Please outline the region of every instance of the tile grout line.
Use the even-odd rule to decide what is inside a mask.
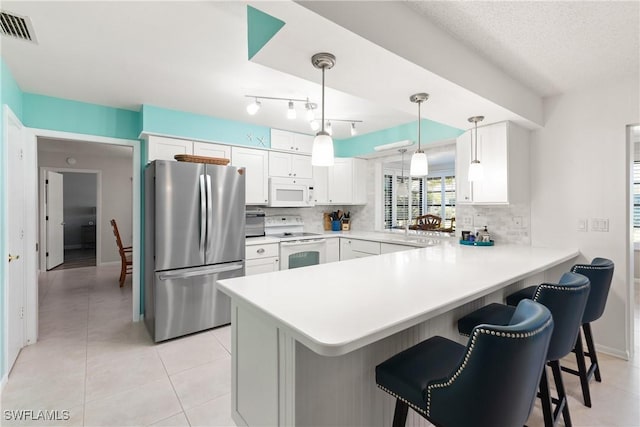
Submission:
[[[169,374],[164,361],[161,356],[157,348],[155,348],[156,353],[162,364],[163,368],[164,369],[172,389],[181,408],[185,418],[186,420],[190,427],[191,423],[187,415],[186,411],[180,398],[177,392]],[[174,416],[178,414],[174,414],[169,417]],[[158,422],[163,420],[159,420],[155,422]]]

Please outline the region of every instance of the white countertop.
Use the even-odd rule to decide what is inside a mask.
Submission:
[[[259,245],[273,243],[279,243],[280,239],[274,237],[268,236],[263,236],[261,237],[250,237],[245,239],[246,245],[247,246]]]
[[[293,237],[282,238],[271,236],[256,237],[246,238],[246,245],[248,246],[294,240],[321,238],[349,238],[376,241],[385,243],[396,244],[419,247],[424,247],[450,240],[456,240],[452,236],[421,234],[411,233],[406,237],[404,233],[396,232],[351,231],[340,231],[336,232],[330,231],[325,231],[315,236]]]
[[[327,356],[342,355],[374,342],[492,292],[502,287],[576,257],[580,253],[575,249],[559,249],[509,245],[486,247],[463,246],[454,241],[449,240],[435,246],[333,263],[219,281],[219,289],[240,303],[253,306],[274,320],[280,327],[284,327],[299,341],[316,353]]]

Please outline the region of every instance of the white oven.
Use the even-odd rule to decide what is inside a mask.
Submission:
[[[268,206],[273,207],[309,207],[314,206],[313,189],[314,183],[313,179],[303,178],[269,178],[269,199]]]
[[[283,270],[321,264],[326,262],[326,238],[311,238],[298,240],[284,241],[280,241],[280,270]]]

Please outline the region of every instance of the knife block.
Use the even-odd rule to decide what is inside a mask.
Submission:
[[[325,231],[331,231],[332,227],[331,220],[329,216],[329,213],[323,213],[323,227]]]

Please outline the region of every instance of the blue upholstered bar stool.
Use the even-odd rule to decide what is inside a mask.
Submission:
[[[534,301],[525,300],[514,309],[507,326],[479,325],[473,329],[467,347],[439,336],[430,338],[390,358],[376,367],[376,381],[379,387],[396,398],[393,427],[405,426],[409,406],[433,424],[445,427],[507,427],[522,426],[526,421],[533,405],[540,376],[543,370],[553,327],[553,320],[548,309]]]
[[[562,366],[563,371],[579,376],[583,395],[584,404],[588,407],[592,407],[589,386],[589,381],[595,375],[596,381],[601,382],[601,378],[597,356],[591,330],[590,323],[600,318],[604,312],[614,271],[614,264],[611,260],[603,258],[594,258],[590,264],[575,264],[570,271],[586,276],[590,280],[591,288],[582,320],[582,328],[587,346],[588,352],[584,352],[582,337],[579,333],[574,350],[578,371]],[[524,298],[532,299],[536,286],[526,288],[507,297],[507,304],[515,306]],[[587,370],[585,356],[589,356],[591,363]]]
[[[545,424],[548,427],[555,425],[561,412],[566,427],[571,427],[571,420],[564,385],[562,379],[559,359],[569,354],[574,347],[578,335],[590,288],[589,280],[584,276],[571,272],[563,274],[558,284],[550,284],[544,283],[536,287],[532,300],[540,303],[547,307],[553,315],[554,323],[554,329],[546,358],[551,368],[558,395],[557,400],[550,397],[546,368],[543,371],[540,380],[540,394]],[[493,303],[471,313],[458,321],[459,332],[464,335],[468,335],[476,325],[485,323],[500,324],[507,324],[516,308],[508,305]],[[552,403],[556,403],[556,408],[552,412]]]

